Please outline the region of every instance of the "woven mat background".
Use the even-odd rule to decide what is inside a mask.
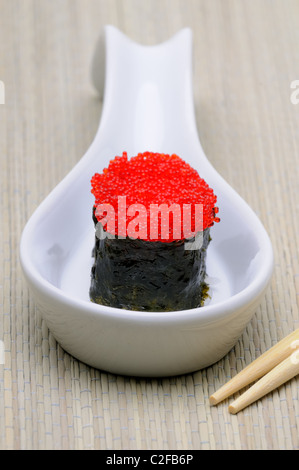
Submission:
[[[292,104],[290,83],[299,78],[299,0],[0,0],[0,80],[5,84],[5,104],[0,104],[1,220],[0,243],[0,295],[1,299],[0,336],[5,346],[5,364],[0,366],[0,449],[226,449],[299,449],[299,378],[295,379],[235,416],[229,415],[226,402],[210,409],[208,398],[211,393],[263,352],[299,325],[298,311],[299,279],[298,247],[299,233],[299,168],[299,104]],[[98,36],[104,24],[113,24],[135,40],[144,44],[154,44],[165,40],[184,26],[192,27],[194,37],[194,91],[199,137],[211,163],[254,209],[270,234],[275,252],[275,271],[268,293],[233,350],[215,365],[195,373],[169,379],[139,379],[117,376],[88,367],[64,352],[48,330],[23,281],[18,256],[19,242],[23,227],[36,207],[83,156],[95,134],[101,114],[101,102],[90,84],[90,62]]]

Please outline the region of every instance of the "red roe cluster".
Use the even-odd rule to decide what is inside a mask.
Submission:
[[[154,241],[170,241],[188,238],[182,215],[180,217],[180,233],[174,229],[177,215],[175,211],[169,211],[169,218],[166,222],[169,228],[169,235],[163,231],[164,220],[160,213],[157,230],[154,237],[150,231],[153,219],[150,213],[153,206],[166,205],[170,208],[174,204],[180,207],[181,215],[188,204],[191,209],[191,220],[189,229],[190,235],[196,227],[196,216],[195,205],[201,205],[201,226],[203,231],[220,220],[217,214],[219,210],[215,205],[217,198],[213,191],[192,167],[175,154],[171,155],[149,152],[140,153],[129,159],[125,151],[121,156],[116,156],[103,171],[101,174],[97,173],[91,178],[92,193],[95,198],[95,213],[97,220],[102,222],[104,228],[108,231],[107,218],[103,216],[103,211],[97,211],[98,207],[112,208],[115,215],[115,228],[109,231],[117,235],[128,235],[122,232],[124,225],[120,218],[120,199],[122,206],[125,195],[126,217],[125,225],[128,229],[130,222],[135,228],[136,238]],[[146,217],[142,218],[136,208],[140,208],[146,211]],[[133,206],[133,211],[129,209]],[[124,212],[122,207],[122,217]]]

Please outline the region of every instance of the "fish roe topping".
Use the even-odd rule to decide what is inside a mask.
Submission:
[[[217,198],[213,191],[194,169],[181,158],[174,154],[170,155],[150,152],[141,153],[129,159],[125,151],[121,156],[116,156],[103,171],[101,174],[97,173],[91,179],[91,191],[95,198],[94,208],[97,220],[102,223],[105,230],[113,235],[126,236],[152,241],[158,241],[167,242],[192,238],[198,231],[202,231],[220,221],[218,215],[219,209],[215,206]]]

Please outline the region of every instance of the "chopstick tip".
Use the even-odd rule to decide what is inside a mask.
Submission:
[[[209,402],[211,406],[213,406],[217,404],[218,404],[219,401],[217,399],[214,395],[211,395],[209,398]]]
[[[234,415],[238,413],[238,411],[239,411],[237,407],[234,406],[234,404],[230,404],[232,405],[229,405],[228,409],[229,413]]]

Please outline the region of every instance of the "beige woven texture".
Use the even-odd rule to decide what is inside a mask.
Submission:
[[[298,188],[299,104],[291,103],[291,82],[299,79],[299,0],[0,0],[0,80],[5,86],[5,103],[0,105],[1,220],[0,243],[0,294],[1,298],[0,339],[5,344],[5,364],[0,366],[0,449],[173,449],[178,450],[299,449],[299,382],[296,378],[233,417],[228,412],[229,399],[213,409],[209,405],[208,396],[273,344],[298,327],[299,272],[298,253],[299,223]],[[63,350],[48,330],[22,278],[18,254],[20,237],[25,223],[37,206],[82,157],[94,137],[101,115],[102,104],[90,83],[90,63],[97,38],[104,24],[113,24],[133,39],[144,44],[155,44],[165,40],[184,26],[192,27],[194,38],[194,95],[199,135],[208,158],[219,172],[255,210],[270,234],[275,252],[275,269],[269,291],[235,347],[221,360],[209,368],[184,376],[164,379],[139,379],[104,373],[79,362]]]

